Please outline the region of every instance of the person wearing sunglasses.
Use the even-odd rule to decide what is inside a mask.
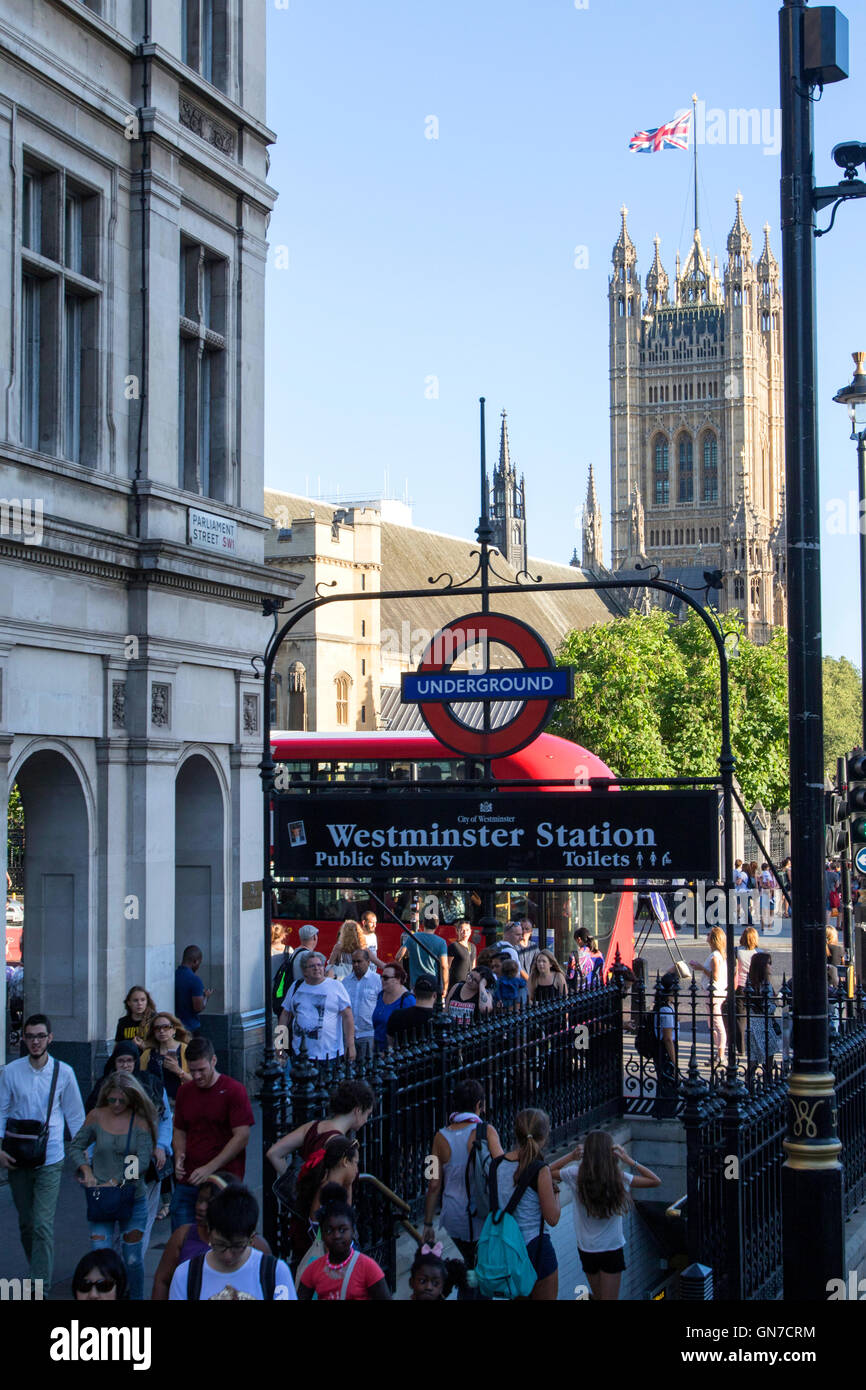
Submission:
[[[42,1281],[46,1293],[52,1282],[54,1251],[54,1221],[64,1161],[64,1123],[73,1136],[83,1125],[86,1114],[72,1067],[51,1057],[49,1050],[53,1039],[49,1020],[43,1013],[27,1017],[23,1027],[23,1040],[28,1055],[8,1063],[0,1075],[0,1168],[6,1169],[18,1217],[21,1243],[29,1263],[29,1278]],[[48,1126],[43,1152],[33,1139],[15,1140],[21,1122],[32,1131]]]
[[[141,1056],[142,1073],[151,1074],[161,1081],[173,1103],[182,1084],[190,1082],[191,1078],[186,1058],[186,1051],[191,1035],[174,1015],[166,1012],[158,1012],[152,1020],[145,1041],[145,1048]]]
[[[72,1291],[76,1301],[127,1301],[130,1297],[126,1271],[120,1258],[112,1248],[90,1252],[79,1261],[72,1279]]]

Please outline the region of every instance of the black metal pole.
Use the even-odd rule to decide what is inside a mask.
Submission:
[[[858,475],[858,498],[859,502],[858,515],[860,573],[860,632],[861,654],[861,719],[863,746],[866,747],[866,430],[861,430],[857,435]]]
[[[272,1250],[279,1253],[278,1207],[269,1176],[272,1172],[266,1155],[268,1150],[277,1140],[278,1118],[285,1099],[285,1076],[277,1061],[271,1002],[270,973],[273,894],[271,810],[274,787],[274,766],[271,743],[270,700],[273,664],[280,645],[275,631],[266,650],[263,678],[262,759],[260,767],[262,786],[263,834],[263,977],[264,1031],[262,1064],[257,1073],[261,1081],[260,1099],[262,1112],[262,1231]],[[275,629],[278,621],[274,608]]]
[[[853,909],[851,891],[851,848],[850,839],[846,828],[843,847],[839,856],[841,869],[841,912],[845,958],[845,993],[849,1000],[853,998],[854,971],[852,950],[853,944]],[[837,790],[847,802],[847,759],[843,756],[837,759]]]
[[[824,852],[820,554],[820,506],[817,459],[816,410],[812,95],[803,73],[804,0],[786,0],[779,14],[782,129],[781,221],[783,257],[789,701],[792,863],[793,1065],[788,1088],[790,1102],[782,1179],[784,1299],[826,1301],[829,1279],[844,1276],[844,1247],[840,1145],[836,1132],[834,1080],[829,1063],[823,861]]]
[[[480,447],[480,509],[476,535],[480,546],[479,565],[479,578],[481,589],[481,612],[487,614],[489,610],[490,555],[489,548],[494,536],[489,514],[489,494],[486,464],[486,431],[485,396],[479,399]],[[482,889],[482,917],[491,921],[495,920],[496,889]],[[490,703],[484,700],[482,707],[483,729],[485,735],[490,735]],[[492,776],[492,760],[486,756],[482,761],[482,776],[489,781]],[[483,659],[486,666],[490,665],[489,642],[485,631],[482,638]],[[485,945],[489,944],[485,934]]]

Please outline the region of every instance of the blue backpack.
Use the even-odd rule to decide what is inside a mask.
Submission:
[[[496,1176],[499,1164],[502,1160],[501,1156],[491,1162],[489,1176],[490,1212],[485,1221],[478,1241],[475,1271],[478,1291],[483,1298],[515,1299],[529,1296],[537,1280],[537,1275],[528,1255],[525,1239],[513,1214],[522,1196],[544,1166],[543,1161],[537,1160],[528,1166],[515,1186],[513,1194],[504,1209],[499,1207],[499,1196]]]

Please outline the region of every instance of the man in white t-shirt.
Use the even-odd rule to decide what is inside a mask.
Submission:
[[[320,952],[310,952],[303,961],[303,981],[288,990],[278,1023],[290,1025],[293,1051],[299,1053],[302,1037],[306,1042],[307,1055],[314,1060],[346,1055],[351,1062],[355,1060],[355,1046],[354,1023],[350,999],[342,982],[325,977],[326,959]]]
[[[298,1299],[294,1284],[286,1263],[252,1247],[259,1211],[255,1197],[245,1188],[238,1185],[228,1187],[212,1198],[208,1208],[210,1250],[202,1257],[181,1263],[172,1278],[169,1301],[285,1301]]]

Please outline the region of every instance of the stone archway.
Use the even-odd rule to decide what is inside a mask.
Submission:
[[[224,802],[220,781],[210,762],[201,754],[193,754],[181,764],[175,785],[175,944],[178,962],[186,945],[197,944],[204,953],[203,972],[204,982],[215,990],[212,1013],[222,1007],[225,954],[225,891]]]
[[[23,806],[26,837],[24,860],[24,916],[23,947],[25,1015],[40,1011],[49,1015],[56,1040],[86,1042],[90,1032],[90,824],[86,798],[79,775],[71,761],[57,750],[43,749],[29,755],[15,774]]]

